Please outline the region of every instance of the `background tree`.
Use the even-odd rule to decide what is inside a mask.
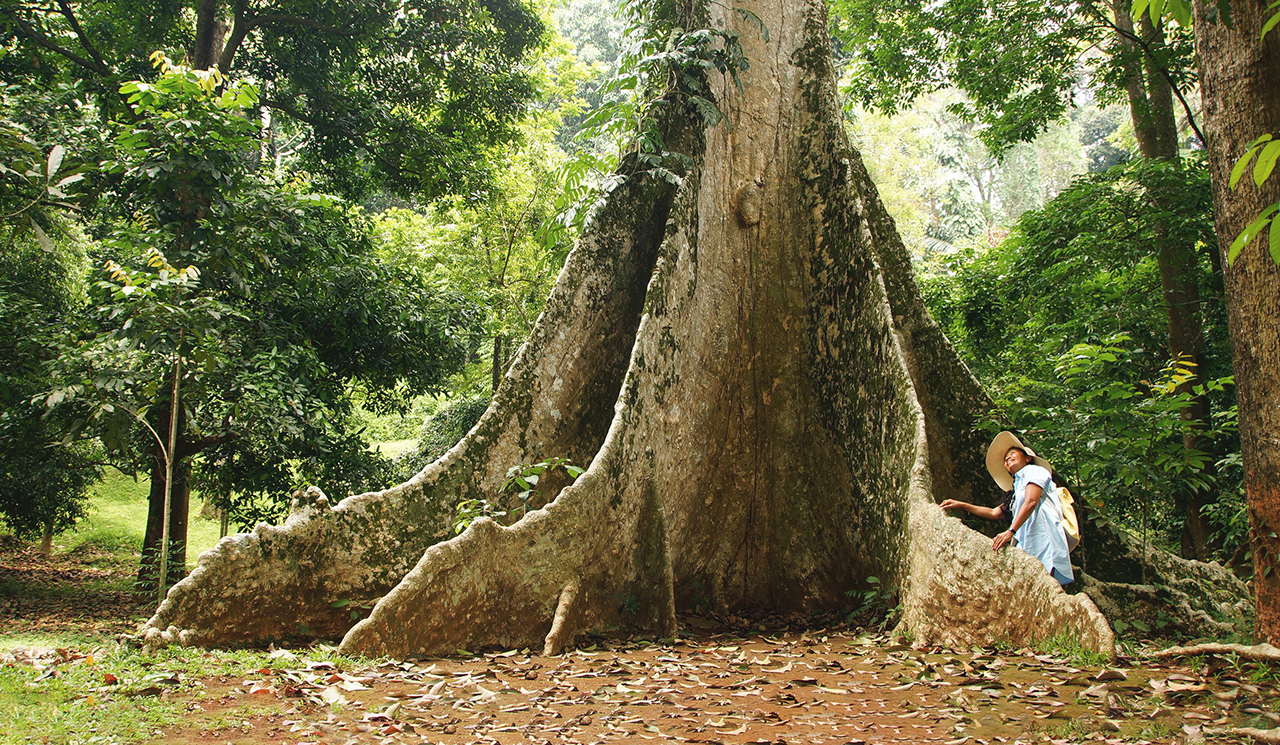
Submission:
[[[281,515],[288,495],[282,484],[320,478],[338,494],[348,493],[378,472],[362,441],[348,429],[353,382],[364,388],[367,406],[384,411],[404,407],[409,397],[437,387],[462,361],[469,310],[457,298],[422,291],[422,277],[378,261],[362,217],[336,200],[277,180],[257,167],[258,119],[242,115],[257,106],[255,86],[222,83],[220,74],[175,66],[159,55],[160,78],[125,84],[135,115],[117,135],[119,187],[103,199],[122,211],[105,244],[115,263],[93,306],[97,314],[84,328],[84,342],[61,357],[48,404],[76,412],[74,428],[101,437],[118,459],[151,471],[150,508],[140,582],[153,584],[165,529],[166,443],[175,436],[176,488],[166,527],[174,543],[166,555],[174,581],[184,573],[190,458],[202,454],[201,479],[243,521]],[[199,278],[179,300],[161,292],[178,268],[196,267]],[[180,410],[170,420],[174,370],[179,372]]]
[[[1211,193],[1207,169],[1191,158],[1171,163],[1136,160],[1100,173],[1084,175],[1040,209],[1024,212],[1006,241],[984,250],[955,254],[944,271],[920,278],[931,311],[981,380],[992,389],[1032,400],[1052,394],[1053,382],[1030,390],[1023,381],[1054,381],[1052,360],[1080,340],[1098,340],[1120,333],[1128,334],[1147,359],[1144,374],[1155,375],[1166,362],[1159,266],[1149,249],[1157,219],[1167,233],[1193,246],[1213,240]],[[1228,354],[1223,333],[1209,334],[1218,343],[1210,349],[1208,372],[1214,378],[1229,374]],[[1205,297],[1220,295],[1220,279],[1205,262],[1198,264],[1197,280]],[[1225,317],[1222,305],[1208,304],[1204,313],[1210,330],[1225,330]],[[1160,192],[1170,210],[1155,214],[1149,207],[1154,192]]]
[[[401,437],[420,436],[416,451],[401,458],[397,466],[406,480],[455,444],[479,418],[516,351],[527,338],[596,195],[597,170],[617,158],[614,143],[587,136],[575,137],[590,99],[598,100],[606,66],[601,58],[613,65],[618,40],[609,41],[612,28],[622,29],[609,3],[590,2],[559,8],[549,44],[539,53],[534,69],[540,97],[521,124],[521,143],[492,149],[489,157],[500,166],[489,187],[466,197],[443,197],[430,207],[413,209],[402,205],[381,211],[373,220],[380,256],[393,265],[413,266],[434,287],[459,293],[484,310],[483,331],[470,339],[468,366],[450,380],[448,395],[416,403],[417,421],[402,424]],[[558,32],[561,23],[578,32],[578,47]]]
[[[997,159],[976,135],[978,127],[951,109],[963,96],[953,89],[925,94],[915,99],[909,107],[889,115],[855,105],[859,93],[846,83],[841,89],[846,98],[846,114],[851,139],[865,156],[872,176],[915,259],[924,261],[920,271],[931,272],[931,266],[959,247],[997,244],[1026,209],[1038,209],[1070,185],[1073,178],[1088,171],[1100,171],[1129,158],[1128,151],[1117,148],[1113,141],[1122,141],[1120,106],[1100,109],[1090,103],[1071,110],[1068,117],[1052,124],[1032,142],[1012,144],[1003,157]]]
[[[41,553],[49,554],[53,534],[71,526],[85,511],[87,486],[97,478],[92,449],[85,446],[62,448],[57,424],[43,418],[43,408],[30,401],[51,384],[44,364],[56,354],[68,320],[83,304],[85,290],[78,278],[85,273],[83,243],[55,232],[45,251],[28,229],[26,236],[0,250],[0,328],[6,332],[0,336],[0,518],[13,534],[22,538],[41,536]]]
[[[978,135],[998,154],[1017,142],[1030,141],[1051,122],[1061,119],[1073,101],[1079,64],[1086,49],[1101,48],[1104,53],[1092,72],[1096,93],[1102,101],[1126,100],[1140,155],[1148,159],[1177,160],[1180,148],[1175,105],[1187,106],[1178,87],[1187,88],[1192,76],[1190,36],[1185,29],[1143,16],[1135,21],[1128,3],[1015,3],[997,8],[971,0],[957,0],[929,5],[893,0],[839,0],[835,3],[848,44],[854,49],[852,83],[866,105],[894,112],[922,93],[953,85],[968,97],[954,109],[982,126]],[[1166,236],[1157,223],[1150,237],[1160,270],[1170,355],[1192,360],[1198,373],[1185,390],[1207,383],[1194,244],[1183,244]],[[1206,558],[1211,530],[1200,506],[1214,498],[1208,490],[1187,494],[1183,555]],[[1200,426],[1187,428],[1187,449],[1209,448],[1199,435],[1213,426],[1208,399],[1196,395],[1184,415]],[[1169,209],[1153,191],[1153,208],[1158,212]]]
[[[260,102],[275,130],[297,128],[305,134],[296,152],[301,167],[319,176],[325,188],[356,196],[378,186],[408,195],[467,194],[490,178],[484,149],[516,138],[515,125],[533,91],[525,61],[543,41],[544,25],[530,7],[515,0],[487,0],[481,3],[389,0],[314,3],[303,0],[257,0],[121,3],[114,0],[91,0],[74,4],[41,0],[7,0],[1,5],[8,45],[14,48],[0,72],[8,83],[83,80],[87,91],[108,114],[128,114],[115,92],[125,81],[147,77],[146,56],[159,48],[199,69],[215,68],[235,78],[250,78],[261,88]]]
[[[80,91],[73,85],[57,84],[42,88],[0,88],[0,380],[0,517],[13,534],[23,537],[41,536],[41,552],[49,553],[54,533],[68,527],[85,512],[86,487],[96,479],[96,454],[88,447],[61,448],[57,424],[43,417],[43,407],[32,405],[31,398],[50,386],[44,364],[54,357],[72,319],[86,302],[87,241],[73,217],[78,209],[76,189],[83,184],[84,166],[68,149],[78,149],[93,136],[79,105]]]
[[[1107,460],[1154,463],[1153,451],[1133,440],[1131,449],[1115,450],[1120,427],[1096,410],[1106,408],[1091,393],[1113,386],[1128,386],[1129,397],[1147,401],[1168,364],[1158,261],[1149,250],[1155,231],[1190,245],[1203,246],[1213,239],[1210,189],[1207,170],[1191,158],[1170,162],[1140,159],[1080,179],[1039,210],[1025,213],[1007,240],[995,247],[953,256],[946,270],[921,279],[929,309],[1016,426],[1032,433],[1040,445],[1075,462],[1057,464],[1078,485],[1091,506],[1140,526],[1149,503],[1174,541],[1181,529],[1178,506],[1189,488],[1216,491],[1233,504],[1230,479],[1213,480],[1212,453],[1236,453],[1238,441],[1217,422],[1203,436],[1213,437],[1213,448],[1187,447],[1184,426],[1160,426],[1161,438],[1177,437],[1177,445],[1161,441],[1161,451],[1177,455],[1168,463],[1202,463],[1191,474],[1174,467],[1160,475],[1161,488],[1141,491],[1137,499],[1119,467],[1103,467]],[[1214,344],[1206,351],[1204,373],[1211,381],[1231,375],[1223,306],[1211,303],[1201,311]],[[1080,343],[1123,348],[1122,361],[1070,382],[1062,378],[1062,363]],[[1220,296],[1220,276],[1210,272],[1208,261],[1200,263],[1197,279],[1203,297]],[[1219,412],[1234,411],[1232,392],[1219,389],[1206,393]],[[1190,404],[1191,396],[1185,391],[1163,399],[1179,417]],[[1215,526],[1234,550],[1239,537],[1226,534],[1225,503]],[[1156,213],[1150,206],[1157,192],[1166,209]],[[1107,341],[1121,335],[1125,342]]]

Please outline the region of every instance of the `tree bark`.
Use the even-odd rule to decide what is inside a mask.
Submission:
[[[501,382],[504,371],[504,359],[503,346],[504,338],[502,334],[496,334],[493,339],[493,349],[491,359],[491,390],[496,392]]]
[[[216,65],[223,50],[223,43],[227,33],[227,27],[221,13],[224,0],[198,0],[196,7],[196,32],[193,40],[191,57],[193,69],[208,70]]]
[[[1029,641],[1067,633],[1087,647],[1111,654],[1114,635],[1088,597],[1065,594],[1039,563],[1021,550],[993,552],[987,539],[941,513],[936,498],[992,492],[971,425],[991,404],[922,307],[905,251],[841,125],[824,3],[760,0],[742,5],[764,20],[769,42],[733,8],[717,2],[685,7],[678,26],[724,28],[740,35],[751,69],[742,72],[745,93],[723,80],[708,81],[731,126],[708,127],[678,96],[658,113],[665,149],[690,157],[678,186],[637,173],[615,191],[568,261],[529,341],[520,349],[485,416],[460,444],[405,485],[345,500],[333,510],[314,488],[285,525],[225,539],[171,592],[143,632],[147,645],[224,643],[307,631],[343,635],[342,652],[401,655],[536,644],[555,654],[587,630],[626,627],[669,635],[681,607],[794,614],[850,607],[849,591],[866,588],[869,576],[901,590],[904,630],[923,642],[957,644]],[[507,467],[555,456],[590,467],[550,503],[507,527],[483,518],[447,541],[454,503],[473,496],[494,502]],[[330,606],[340,599],[377,601],[371,616],[355,625]]]
[[[159,570],[163,525],[165,481],[165,462],[162,454],[157,448],[153,453],[148,500],[148,516],[142,551],[142,556],[136,585],[139,594],[154,596]],[[167,586],[172,586],[186,577],[186,549],[190,499],[189,462],[186,458],[181,458],[175,463],[173,488],[171,496],[169,528],[170,547],[168,557],[168,569]]]
[[[54,532],[54,522],[51,518],[44,522],[41,539],[38,551],[40,556],[47,559],[51,557],[52,551]]]
[[[1280,432],[1280,269],[1268,254],[1266,230],[1225,270],[1224,280],[1237,392],[1244,477],[1250,520],[1250,545],[1253,557],[1257,637],[1270,644],[1280,643],[1280,574],[1277,564],[1280,548],[1280,441],[1275,433]],[[1207,7],[1197,3],[1195,26],[1201,69],[1202,92],[1219,246],[1225,261],[1228,248],[1240,231],[1257,217],[1264,207],[1280,200],[1280,178],[1274,175],[1258,188],[1247,175],[1236,191],[1229,188],[1229,174],[1237,158],[1263,133],[1280,133],[1280,32],[1273,31],[1260,42],[1261,27],[1271,13],[1260,0],[1234,0],[1229,7],[1233,28],[1207,20]]]

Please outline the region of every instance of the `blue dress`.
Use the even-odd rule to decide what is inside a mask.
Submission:
[[[1013,516],[1018,515],[1025,500],[1027,485],[1035,483],[1041,487],[1042,495],[1036,507],[1028,518],[1015,533],[1017,545],[1040,561],[1060,584],[1064,585],[1074,581],[1067,542],[1062,523],[1061,510],[1056,489],[1049,470],[1034,464],[1028,464],[1014,474],[1013,497]]]

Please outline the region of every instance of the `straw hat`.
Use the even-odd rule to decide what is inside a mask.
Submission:
[[[1035,454],[1033,450],[1023,444],[1011,431],[1001,431],[994,439],[988,449],[986,457],[986,464],[989,472],[995,482],[1005,491],[1011,490],[1013,485],[1013,476],[1004,468],[1004,458],[1009,449],[1016,447],[1025,451],[1031,458],[1031,462],[1052,472],[1052,468],[1049,463]]]

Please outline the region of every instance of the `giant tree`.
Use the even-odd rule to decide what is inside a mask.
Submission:
[[[1180,89],[1189,87],[1192,71],[1188,33],[1144,14],[1134,19],[1129,2],[1016,2],[998,6],[967,0],[923,4],[907,0],[836,0],[853,64],[853,89],[865,104],[892,112],[909,104],[918,94],[952,85],[969,98],[955,110],[982,124],[980,137],[997,154],[1016,142],[1029,141],[1071,106],[1085,50],[1103,50],[1090,61],[1095,96],[1127,102],[1141,157],[1175,161],[1179,156],[1177,110],[1180,103],[1194,127],[1194,120]],[[1156,227],[1150,243],[1159,264],[1170,355],[1190,359],[1198,373],[1185,390],[1207,382],[1195,245],[1178,240]],[[1207,559],[1210,528],[1200,506],[1211,498],[1209,490],[1188,490],[1183,550],[1185,556]],[[1189,428],[1183,444],[1189,449],[1205,449],[1209,442],[1199,434],[1210,429],[1211,415],[1207,399],[1198,395],[1184,415],[1200,426]],[[1158,214],[1171,208],[1153,191],[1152,208]]]
[[[1218,241],[1223,256],[1227,306],[1240,413],[1240,431],[1253,556],[1258,636],[1274,644],[1280,637],[1280,549],[1280,451],[1274,434],[1280,430],[1280,263],[1274,260],[1280,253],[1280,220],[1251,240],[1232,262],[1230,253],[1237,238],[1253,221],[1272,212],[1280,198],[1280,178],[1255,180],[1246,174],[1236,190],[1231,188],[1233,166],[1259,136],[1280,131],[1280,33],[1272,31],[1263,37],[1262,29],[1274,12],[1262,0],[1239,0],[1229,4],[1230,25],[1218,18],[1217,7],[1196,3],[1195,26],[1199,56]]]
[[[621,166],[621,179],[568,259],[545,309],[480,422],[456,447],[404,484],[331,504],[314,489],[285,523],[226,538],[203,556],[195,572],[171,591],[144,632],[148,643],[231,643],[288,634],[344,635],[343,651],[376,654],[436,653],[493,644],[562,649],[584,630],[619,625],[670,634],[677,610],[701,603],[720,610],[755,609],[793,613],[844,606],[871,575],[902,589],[905,625],[920,641],[958,643],[1070,633],[1091,649],[1111,650],[1112,632],[1085,595],[1068,595],[1025,552],[991,552],[990,542],[942,513],[934,499],[989,490],[971,423],[990,403],[922,307],[905,251],[840,123],[824,3],[763,0],[735,7],[711,2],[646,4],[652,39],[649,112],[638,144]],[[549,503],[508,528],[483,517],[451,539],[454,505],[464,499],[494,500],[511,465],[562,456],[588,469]],[[371,616],[354,626],[349,608],[375,602]]]

